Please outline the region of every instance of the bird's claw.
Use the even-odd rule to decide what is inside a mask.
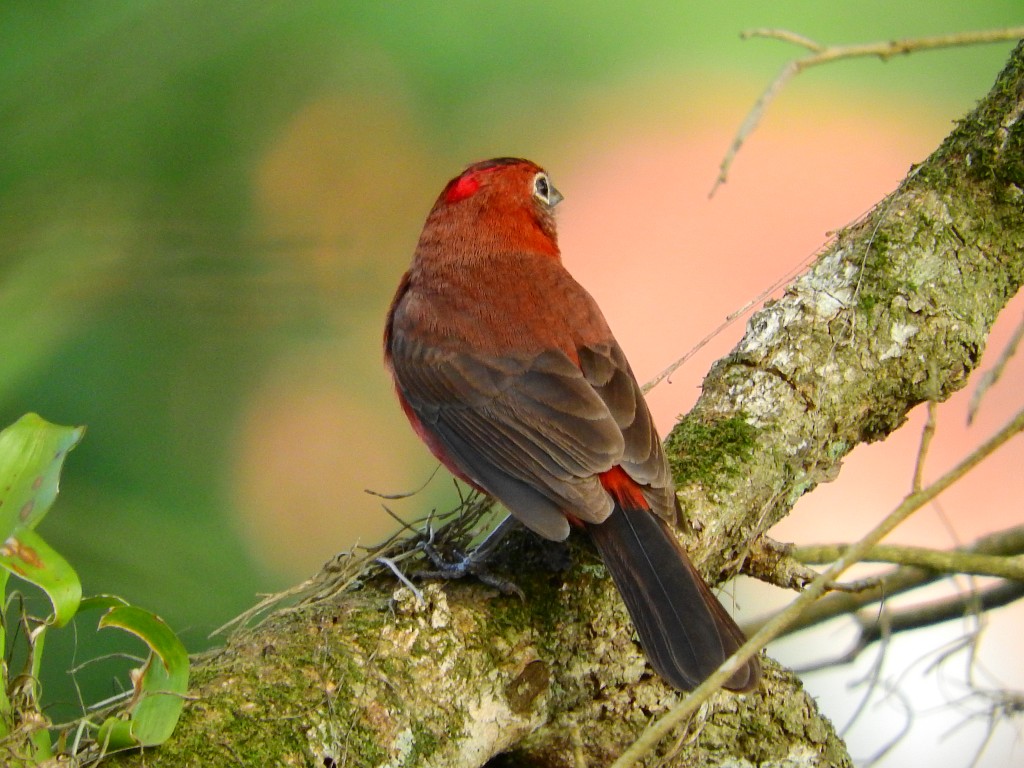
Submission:
[[[516,595],[525,600],[525,595],[519,587],[509,580],[499,577],[486,568],[485,557],[477,557],[477,549],[467,555],[455,550],[455,560],[445,559],[433,545],[433,530],[429,530],[428,537],[418,545],[434,566],[435,570],[429,571],[420,571],[416,575],[422,578],[439,579],[459,579],[471,576],[506,595]]]

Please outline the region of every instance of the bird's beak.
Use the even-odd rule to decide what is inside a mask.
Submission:
[[[553,208],[555,206],[564,199],[562,194],[553,186],[555,185],[550,185],[549,196],[549,207]]]

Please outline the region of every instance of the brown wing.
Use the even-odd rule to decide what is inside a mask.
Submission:
[[[601,522],[612,512],[613,504],[597,476],[619,464],[643,487],[656,514],[671,520],[676,504],[661,448],[642,395],[618,345],[613,342],[580,347],[578,364],[560,350],[501,357],[472,355],[422,346],[400,332],[390,335],[389,350],[398,389],[425,429],[429,431],[462,473],[500,500],[523,523],[545,537],[560,540],[568,534],[567,512],[587,522]]]
[[[617,462],[642,488],[653,512],[667,521],[673,522],[677,520],[679,512],[674,486],[660,440],[641,390],[620,347],[613,339],[610,343],[586,346],[578,350],[581,369],[585,377],[608,408],[624,437],[624,452]]]

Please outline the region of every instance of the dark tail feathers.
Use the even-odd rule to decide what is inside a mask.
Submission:
[[[602,523],[586,525],[627,607],[649,661],[660,676],[678,689],[691,691],[705,679],[744,642],[744,635],[699,575],[663,520],[647,510],[624,510],[617,505],[611,516]],[[731,690],[746,691],[755,687],[760,677],[760,664],[753,658],[724,685]]]

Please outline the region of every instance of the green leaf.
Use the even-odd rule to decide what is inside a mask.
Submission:
[[[146,746],[155,746],[167,740],[173,732],[183,707],[188,684],[189,660],[185,648],[172,630],[155,614],[131,605],[115,604],[99,622],[99,627],[117,627],[135,635],[147,643],[151,652],[144,666],[133,674],[134,694],[127,708],[128,719],[113,717],[107,719],[101,727],[96,740],[109,751]],[[96,600],[117,600],[112,598],[97,598]],[[90,602],[89,608],[97,604]]]
[[[60,472],[66,455],[80,440],[84,431],[83,427],[66,427],[50,424],[37,415],[29,413],[0,433],[0,565],[5,571],[0,583],[0,589],[6,586],[6,572],[13,573],[45,591],[54,608],[54,614],[48,622],[59,627],[65,625],[75,613],[81,598],[81,586],[76,573],[63,558],[35,533],[34,528],[48,511],[57,494]]]
[[[79,578],[69,563],[54,550],[32,529],[22,527],[0,544],[0,565],[24,580],[40,588],[47,594],[54,608],[54,614],[49,623],[57,627],[64,626],[77,612],[81,599],[82,591]]]
[[[30,412],[0,433],[0,539],[8,539],[18,528],[34,528],[50,508],[57,494],[60,471],[67,453],[78,443],[84,432],[84,427],[66,427],[50,424],[37,415]]]
[[[86,597],[82,600],[79,609],[79,613],[84,613],[88,611],[107,609],[129,605],[128,601],[116,595],[103,594]]]

